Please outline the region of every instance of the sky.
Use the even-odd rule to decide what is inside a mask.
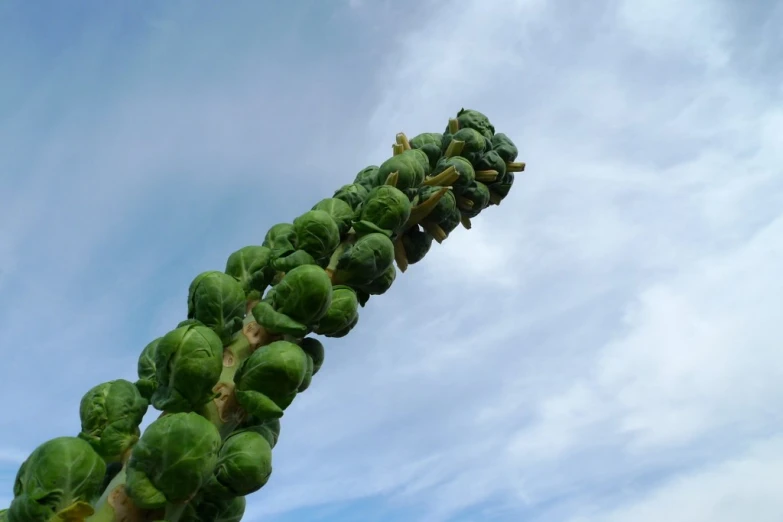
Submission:
[[[0,422],[0,506],[11,503],[13,479],[22,460],[45,439],[79,432],[78,401],[91,386],[117,378],[135,380],[136,358],[145,345],[185,319],[188,284],[199,272],[223,268],[230,252],[260,242],[269,227],[297,216],[353,178],[361,168],[387,160],[396,133],[440,132],[461,107],[480,110],[516,142],[527,168],[504,203],[482,213],[470,231],[460,229],[397,279],[389,293],[370,301],[349,337],[326,341],[326,360],[313,385],[286,410],[269,484],[249,498],[244,521],[515,522],[778,522],[783,514],[778,475],[783,463],[783,353],[778,328],[783,322],[783,40],[781,3],[716,0],[544,0],[215,2],[174,0],[34,2],[7,0],[0,3],[0,388],[5,403]]]

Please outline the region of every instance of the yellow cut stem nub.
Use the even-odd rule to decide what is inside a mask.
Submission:
[[[506,163],[506,168],[507,172],[523,172],[525,169],[526,164],[523,162],[510,162]]]
[[[424,229],[432,236],[434,240],[440,244],[447,238],[447,234],[438,224],[424,221],[421,225]]]
[[[475,180],[484,183],[490,183],[496,181],[499,173],[495,170],[484,170],[480,171],[475,171]]]
[[[471,200],[462,196],[457,196],[457,203],[458,205],[466,210],[470,210],[474,208],[475,204],[474,201]]]
[[[401,154],[405,151],[403,145],[396,143],[392,145],[393,151],[393,155],[396,156]]]
[[[454,134],[460,130],[459,122],[457,118],[450,118],[448,123],[449,133]]]
[[[449,144],[446,151],[444,155],[447,159],[459,155],[462,151],[465,145],[465,142],[460,140],[452,140]]]
[[[404,228],[406,230],[418,224],[428,216],[435,208],[441,199],[450,189],[447,187],[443,187],[431,195],[428,199],[412,208],[410,216]]]
[[[459,175],[454,166],[450,166],[437,175],[426,179],[422,184],[428,186],[437,186],[448,187],[450,186],[459,179]]]
[[[407,254],[404,247],[402,243],[402,238],[400,237],[394,242],[394,247],[395,261],[400,271],[404,273],[407,269],[409,265]]]
[[[500,205],[502,198],[500,195],[494,192],[490,192],[490,203],[496,205]]]
[[[462,214],[460,220],[462,225],[465,229],[470,230],[472,226],[471,221],[469,217]]]
[[[397,185],[399,176],[397,171],[390,173],[385,182],[386,185],[391,185],[389,186],[396,187]]]
[[[407,137],[404,133],[398,133],[396,136],[396,142],[403,147],[403,150],[409,150],[412,148],[409,141]]]

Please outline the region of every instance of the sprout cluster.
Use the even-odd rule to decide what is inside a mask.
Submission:
[[[424,259],[434,242],[443,242],[460,225],[469,230],[472,220],[491,205],[499,205],[509,193],[516,172],[524,170],[514,143],[478,111],[461,109],[442,133],[422,133],[409,140],[404,134],[398,134],[392,156],[378,166],[372,165],[360,170],[353,180],[290,221],[271,226],[257,244],[243,247],[228,256],[224,271],[210,270],[197,275],[189,286],[184,320],[144,347],[138,359],[136,382],[119,379],[96,385],[85,394],[80,403],[81,430],[76,436],[51,439],[37,447],[18,470],[11,507],[0,512],[0,522],[101,521],[240,521],[247,497],[267,484],[272,472],[272,452],[278,440],[284,411],[308,388],[324,362],[325,347],[317,337],[340,338],[358,325],[360,311],[372,297],[389,292],[399,272]],[[162,413],[142,434],[139,427],[150,405]]]

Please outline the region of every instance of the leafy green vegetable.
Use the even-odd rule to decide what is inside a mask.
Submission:
[[[354,180],[354,183],[365,187],[368,191],[382,184],[385,180],[385,178],[381,179],[379,175],[379,166],[371,165],[361,170],[356,176]]]
[[[354,184],[345,185],[336,191],[333,196],[335,198],[346,202],[355,211],[357,210],[367,197],[369,193],[369,189],[368,189],[362,185],[354,183]]]
[[[37,447],[18,469],[13,490],[14,498],[6,514],[8,522],[44,522],[64,520],[80,520],[94,513],[92,503],[100,494],[100,489],[106,469],[106,464],[88,442],[77,437],[58,437],[45,442]]]
[[[389,185],[383,185],[372,190],[368,196],[361,210],[359,221],[354,223],[354,229],[361,233],[366,234],[375,232],[384,234],[390,237],[402,229],[411,214],[411,203],[407,195],[398,189]]]
[[[460,129],[467,128],[475,130],[488,140],[492,139],[495,133],[495,128],[484,114],[478,111],[462,108],[457,114],[457,119]]]
[[[313,361],[313,367],[312,374],[314,375],[318,373],[323,363],[325,356],[325,352],[323,344],[315,338],[307,337],[300,341],[300,346],[305,353],[310,356]]]
[[[311,210],[321,210],[327,212],[332,218],[338,226],[340,237],[344,237],[350,230],[354,216],[354,211],[351,206],[342,199],[334,198],[326,198],[317,203]]]
[[[155,361],[157,388],[151,398],[152,405],[159,410],[171,413],[193,411],[198,409],[213,398],[212,389],[219,380],[222,369],[223,344],[218,336],[208,327],[196,325],[188,325],[173,330],[161,338],[155,351]]]
[[[429,251],[431,247],[433,239],[431,235],[417,226],[406,232],[402,237],[402,241],[407,257],[408,263],[413,264],[417,263],[422,260]]]
[[[466,158],[459,156],[453,156],[455,157],[441,158],[432,174],[436,176],[450,167],[454,167],[459,177],[453,184],[453,190],[458,194],[471,185],[475,180],[475,171],[471,163]]]
[[[387,235],[380,233],[371,233],[361,237],[353,244],[348,246],[339,258],[333,278],[334,284],[345,284],[351,286],[368,284],[385,272],[394,263],[394,245]]]
[[[142,351],[138,360],[137,367],[137,373],[139,378],[135,384],[141,394],[145,399],[149,400],[157,387],[157,371],[155,365],[155,354],[158,344],[163,337],[159,337],[148,343]]]
[[[240,283],[247,299],[258,299],[271,282],[275,274],[275,270],[271,267],[272,257],[272,250],[264,246],[247,246],[236,251],[229,256],[224,273],[237,279]]]
[[[245,431],[229,436],[224,442],[219,452],[215,475],[217,481],[235,496],[241,496],[248,495],[262,488],[267,482],[272,472],[272,448],[265,438],[261,435],[252,431]]]
[[[189,288],[188,305],[188,318],[198,321],[212,329],[219,337],[224,344],[228,343],[233,335],[242,328],[243,320],[245,315],[246,299],[245,292],[242,285],[238,279],[220,271],[208,271],[200,274],[194,279]]]
[[[342,285],[338,285],[333,287],[331,304],[327,312],[319,321],[317,325],[314,329],[315,333],[329,337],[343,330],[353,322],[358,313],[358,300],[355,292],[352,288]]]
[[[89,390],[83,397],[80,404],[81,431],[78,436],[88,442],[93,448],[107,463],[121,460],[123,456],[136,442],[140,435],[139,427],[148,408],[148,404],[134,384],[126,380],[120,379],[100,384]]]
[[[435,166],[442,155],[443,134],[438,133],[422,133],[410,140],[411,147],[415,150],[420,150],[425,153],[429,161],[430,170],[434,170]]]
[[[405,191],[409,189],[418,187],[423,181],[426,174],[429,169],[428,157],[424,153],[423,162],[420,155],[424,152],[411,149],[405,151],[401,154],[393,156],[381,164],[378,173],[379,179],[386,181],[389,175],[397,173],[397,179],[396,188],[400,191]],[[368,197],[372,198],[373,190]]]
[[[192,412],[165,415],[155,420],[144,432],[135,447],[127,466],[126,491],[137,506],[147,509],[163,508],[167,503],[182,503],[194,496],[211,475],[216,466],[221,442],[221,437],[216,427],[202,416]]]
[[[498,133],[493,136],[491,141],[493,149],[506,163],[511,163],[516,160],[518,153],[518,149],[510,138],[505,133]]]
[[[272,259],[283,257],[297,250],[296,245],[296,233],[293,224],[287,223],[278,223],[270,228],[266,234],[262,245],[271,250]]]
[[[293,400],[305,376],[307,366],[306,355],[298,345],[287,341],[276,341],[255,351],[243,363],[237,371],[234,378],[236,399],[247,412],[256,419],[262,421],[281,417],[285,409]]]

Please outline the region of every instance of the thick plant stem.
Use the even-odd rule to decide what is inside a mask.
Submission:
[[[486,183],[490,183],[496,181],[499,173],[495,170],[484,170],[482,171],[475,171],[475,177],[476,181]]]
[[[433,238],[436,242],[441,243],[447,238],[447,234],[438,224],[425,221],[420,224]]]
[[[426,200],[420,203],[412,208],[410,216],[403,229],[407,230],[418,224],[430,214],[436,207],[438,203],[445,195],[449,191],[449,187],[443,187],[434,193]]]
[[[449,144],[444,154],[444,157],[449,158],[459,155],[462,151],[465,145],[465,141],[456,140],[452,140]]]
[[[399,155],[403,153],[405,149],[403,144],[399,143],[395,143],[392,147],[393,151],[393,155],[395,156]]]
[[[525,170],[525,163],[523,162],[510,162],[506,164],[506,168],[507,172],[521,172]]]
[[[454,166],[449,166],[437,175],[426,179],[422,183],[423,186],[439,186],[446,187],[450,186],[459,179],[459,175]]]
[[[409,141],[407,137],[404,133],[398,133],[396,136],[396,142],[401,145],[402,145],[404,151],[405,150],[409,150],[412,148]]]
[[[448,122],[448,125],[449,133],[454,134],[459,131],[460,127],[459,126],[459,122],[457,118],[450,118]]]

